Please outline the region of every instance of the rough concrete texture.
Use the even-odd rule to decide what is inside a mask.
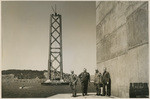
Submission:
[[[76,99],[80,98],[84,99],[89,98],[87,99],[100,98],[117,98],[119,97],[109,96],[111,97],[107,96],[98,96],[94,93],[88,93],[88,95],[84,96],[82,96],[82,93],[77,93],[77,96],[76,97],[72,97],[72,94],[70,93],[66,93],[62,94],[57,94],[47,98],[76,98]]]
[[[146,5],[142,5],[142,6],[130,15],[127,17],[128,30],[127,34],[128,38],[128,42],[129,48],[132,48],[138,45],[148,42],[148,11],[147,13],[148,9],[148,6]]]
[[[148,2],[136,1],[106,1],[98,1],[100,2],[96,2],[96,29],[97,35],[96,39],[97,45],[97,65],[98,69],[102,72],[104,67],[107,67],[107,69],[110,73],[112,81],[112,94],[113,96],[122,97],[129,97],[129,87],[130,83],[139,82],[147,82],[147,84],[149,80],[148,61],[148,9]]]

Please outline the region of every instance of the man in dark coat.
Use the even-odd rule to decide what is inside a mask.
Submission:
[[[87,95],[88,85],[88,84],[90,81],[90,75],[84,67],[84,70],[83,71],[79,76],[81,83],[81,87],[83,97],[85,95]]]
[[[76,88],[77,82],[78,80],[77,75],[74,74],[74,71],[71,71],[71,74],[69,78],[70,83],[69,84],[72,91],[72,96],[75,97],[76,97]]]
[[[110,96],[111,94],[111,81],[109,72],[106,71],[106,68],[104,68],[103,77],[103,95],[106,95]],[[107,90],[106,92],[106,88],[107,86]],[[106,93],[107,93],[108,94],[106,94]]]

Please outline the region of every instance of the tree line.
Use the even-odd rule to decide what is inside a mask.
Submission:
[[[35,70],[3,70],[2,72],[2,76],[3,75],[13,74],[15,78],[22,79],[33,79],[38,77],[40,79],[45,79],[44,72],[48,72],[45,70],[41,71]]]

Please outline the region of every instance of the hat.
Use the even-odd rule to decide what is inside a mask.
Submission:
[[[98,71],[98,69],[95,69],[95,71]]]

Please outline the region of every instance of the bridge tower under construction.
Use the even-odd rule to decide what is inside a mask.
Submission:
[[[48,68],[48,72],[50,81],[54,80],[58,80],[63,81],[63,66],[62,51],[62,19],[61,15],[56,12],[56,7],[55,5],[55,11],[52,6],[52,8],[54,12],[54,13],[50,15],[50,28],[49,43],[49,53]]]

